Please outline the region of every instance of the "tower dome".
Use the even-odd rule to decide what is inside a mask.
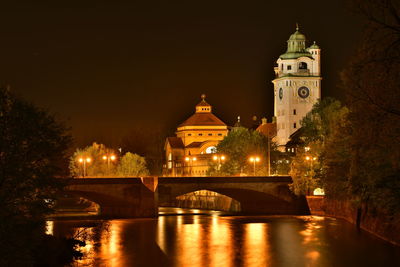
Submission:
[[[296,32],[294,33],[290,36],[288,41],[306,41],[306,39],[305,35],[299,32],[299,28],[297,24],[296,28]]]
[[[306,36],[299,31],[299,27],[296,23],[296,32],[292,34],[287,42],[287,49],[286,53],[283,54],[279,57],[282,59],[295,59],[301,57],[310,57],[311,59],[312,55],[306,50]]]

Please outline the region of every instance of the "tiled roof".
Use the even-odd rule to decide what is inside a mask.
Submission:
[[[194,142],[190,143],[190,144],[185,147],[187,148],[196,148],[201,147],[201,145],[205,142]]]
[[[265,124],[261,124],[256,130],[263,134],[272,138],[272,137],[276,136],[277,132],[276,125],[276,123],[263,123]]]
[[[167,142],[170,144],[171,148],[182,148],[183,150],[184,146],[184,145],[181,138],[177,137],[167,137]]]
[[[185,121],[177,127],[190,126],[225,126],[227,125],[213,114],[211,113],[195,113]]]
[[[212,106],[209,104],[203,99],[200,103],[195,106]]]

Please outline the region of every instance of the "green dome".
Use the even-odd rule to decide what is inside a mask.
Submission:
[[[294,32],[291,36],[290,35],[289,41],[305,41],[306,39],[305,35],[299,32],[297,27],[295,34]]]
[[[312,58],[312,55],[306,49],[306,39],[305,35],[299,32],[299,28],[297,24],[296,26],[296,32],[292,34],[287,42],[288,45],[286,53],[283,54],[279,57],[282,59],[295,59],[301,57],[308,57]]]
[[[320,49],[320,47],[316,44],[315,40],[314,43],[308,48],[311,49]]]

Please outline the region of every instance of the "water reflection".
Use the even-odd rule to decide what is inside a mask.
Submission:
[[[192,212],[182,209],[180,214],[161,216],[157,219],[136,219],[101,221],[56,221],[48,224],[47,230],[50,234],[52,229],[54,235],[71,236],[86,240],[87,244],[82,250],[85,254],[84,258],[75,262],[75,266],[202,266],[220,266],[224,267],[243,266],[281,266],[285,267],[308,266],[400,266],[400,249],[392,246],[365,233],[356,231],[351,225],[334,219],[319,217],[243,217],[221,216],[211,212],[202,211]]]
[[[212,216],[211,219],[210,228],[208,233],[209,243],[207,248],[210,253],[207,253],[208,259],[208,266],[233,266],[234,252],[233,248],[234,242],[232,234],[232,229],[227,221],[217,216]]]
[[[244,261],[244,266],[270,266],[271,264],[270,258],[269,243],[264,241],[268,240],[268,231],[267,227],[268,227],[266,223],[249,223],[245,224],[244,235],[245,233],[244,240],[244,255],[243,259]]]
[[[45,234],[49,235],[53,235],[54,231],[54,221],[46,221],[45,230]]]
[[[109,224],[108,230],[102,232],[102,236],[100,241],[101,247],[101,257],[103,261],[107,262],[107,266],[113,267],[124,266],[123,258],[124,258],[121,254],[122,250],[121,245],[121,229],[123,226],[123,222],[119,221],[111,221]]]

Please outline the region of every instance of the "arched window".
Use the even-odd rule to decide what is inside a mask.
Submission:
[[[205,151],[206,154],[216,153],[216,147],[214,146],[209,146],[211,147],[207,147]]]
[[[168,158],[168,169],[171,169],[172,167],[172,153],[169,153]]]
[[[299,69],[302,70],[306,70],[307,68],[307,63],[303,62],[300,62],[299,65]]]

